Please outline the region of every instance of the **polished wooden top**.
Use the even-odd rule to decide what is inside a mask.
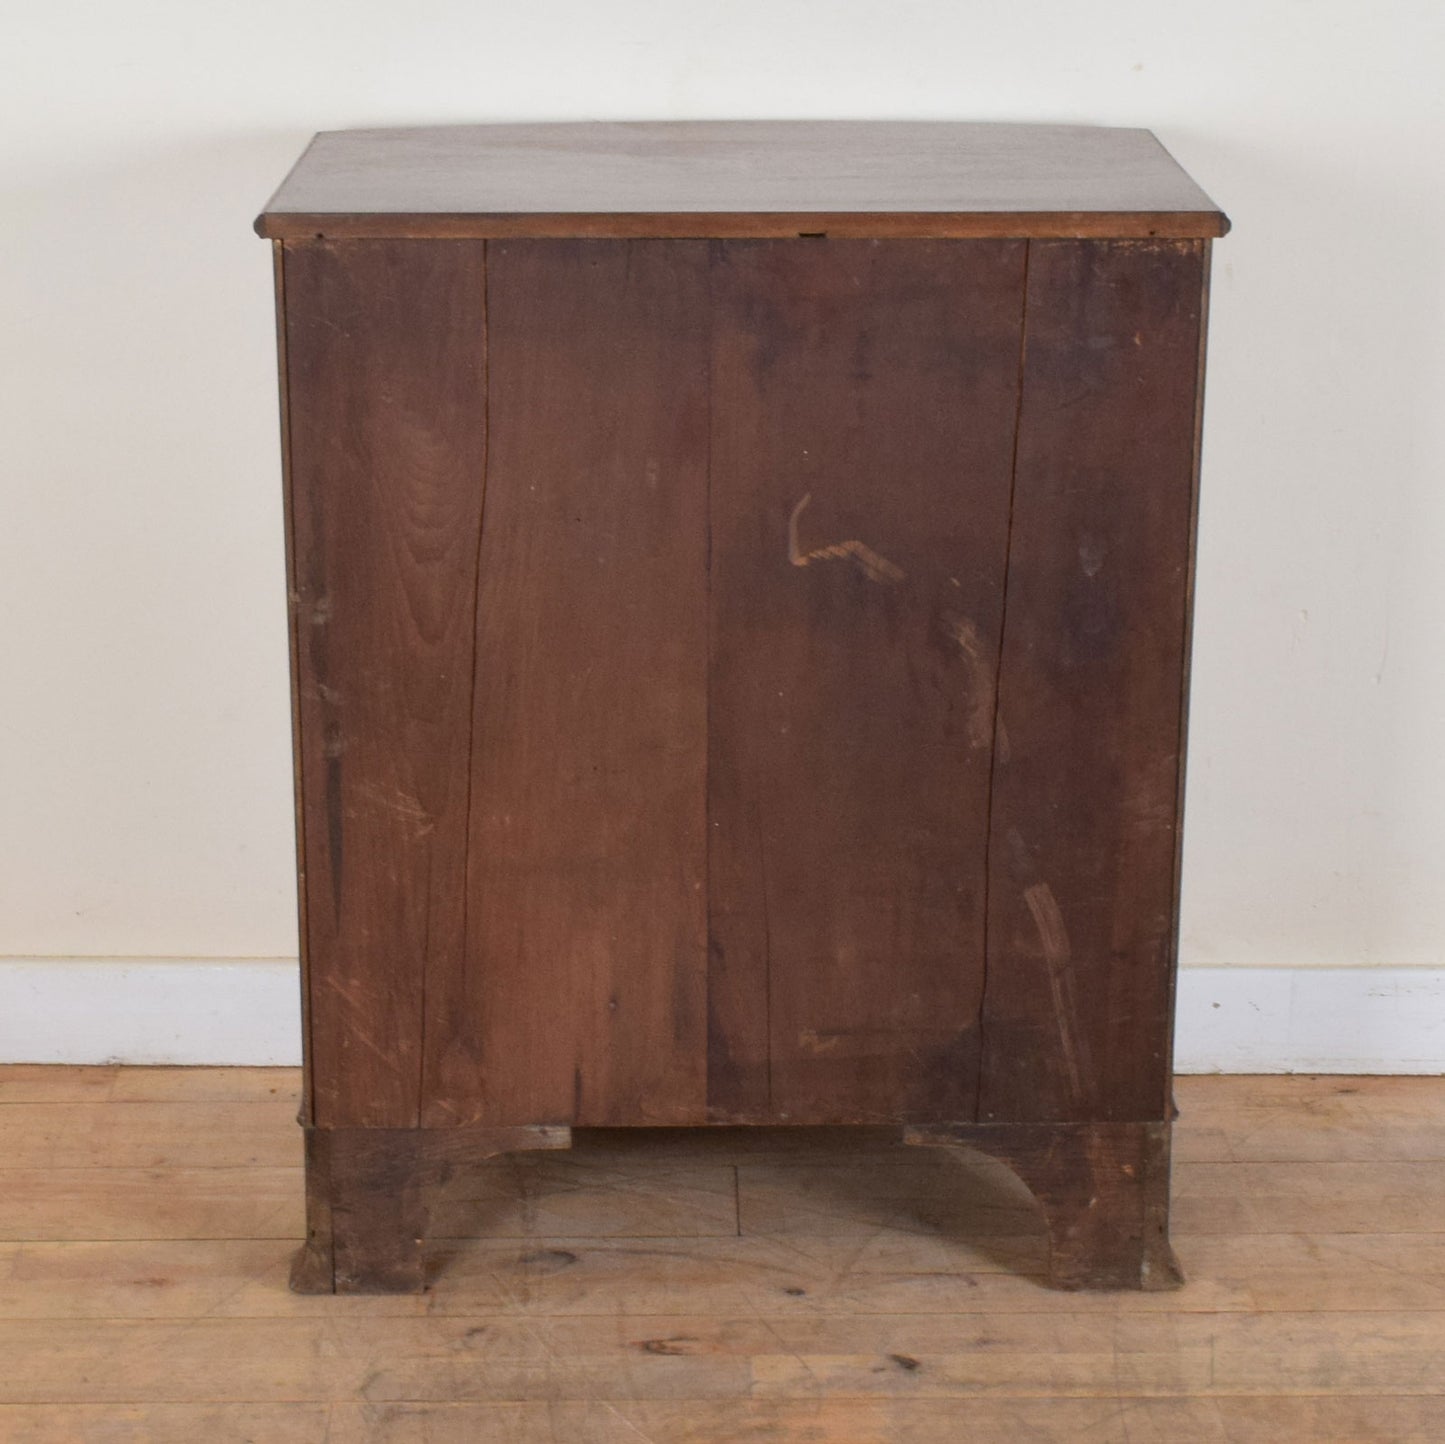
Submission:
[[[317,135],[255,224],[266,237],[360,236],[474,237],[511,236],[749,237],[828,234],[858,236],[1214,237],[1225,233],[1229,222],[1148,130],[990,123],[853,121],[683,122],[525,124],[324,132]]]

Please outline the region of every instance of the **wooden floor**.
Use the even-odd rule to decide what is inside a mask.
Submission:
[[[502,1159],[449,1187],[434,1206],[433,1285],[425,1297],[316,1299],[286,1292],[287,1258],[302,1230],[297,1075],[291,1071],[6,1068],[0,1080],[0,1441],[259,1441],[425,1441],[429,1444],[772,1441],[1224,1441],[1445,1440],[1445,1079],[1181,1078],[1175,1176],[1175,1241],[1190,1283],[1172,1295],[1059,1295],[1040,1287],[1040,1226],[1026,1195],[997,1165],[896,1147],[885,1134],[586,1134],[573,1152]]]

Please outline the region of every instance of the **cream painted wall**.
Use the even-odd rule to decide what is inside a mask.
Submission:
[[[250,234],[249,222],[313,129],[375,124],[548,118],[793,116],[928,117],[1120,123],[1151,126],[1237,224],[1216,252],[1186,866],[1185,962],[1248,966],[1440,965],[1445,897],[1445,305],[1445,7],[1436,0],[1218,0],[1208,7],[1147,0],[819,0],[518,0],[134,1],[125,5],[0,0],[0,250],[4,303],[0,421],[0,956],[284,957],[295,954],[286,660],[268,248]]]

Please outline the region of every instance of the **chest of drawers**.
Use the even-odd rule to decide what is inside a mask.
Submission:
[[[420,1287],[427,1187],[446,1171],[503,1150],[566,1147],[573,1127],[737,1124],[896,1125],[908,1142],[981,1148],[1011,1163],[1043,1204],[1059,1286],[1164,1286],[1178,1277],[1167,1243],[1171,1038],[1188,647],[1208,248],[1228,223],[1146,131],[863,122],[471,127],[320,135],[257,223],[275,247],[287,489],[304,991],[309,1231],[292,1283],[316,1291]]]

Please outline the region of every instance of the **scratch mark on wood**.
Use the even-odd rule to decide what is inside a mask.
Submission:
[[[333,916],[339,920],[342,914],[343,870],[345,840],[344,825],[344,802],[341,759],[345,749],[345,741],[336,723],[327,723],[322,750],[325,760],[324,789],[327,836],[327,855],[330,873]]]
[[[356,788],[357,795],[390,813],[417,824],[419,832],[425,833],[434,829],[435,819],[426,807],[416,798],[401,788],[390,789],[372,781],[365,781]]]
[[[954,613],[944,613],[942,621],[962,653],[968,668],[970,701],[967,724],[970,746],[975,749],[988,746],[994,736],[995,682],[989,666],[991,656],[986,661],[983,641],[975,624],[969,619]]]
[[[395,1048],[389,1051],[376,1042],[364,1028],[353,1022],[342,1036],[343,1047],[355,1044],[359,1045],[383,1062],[389,1071],[398,1067],[398,1056]]]
[[[796,567],[805,567],[816,561],[829,560],[853,560],[869,579],[876,582],[897,583],[904,579],[906,572],[859,540],[851,539],[806,552],[801,549],[799,541],[799,519],[812,500],[812,493],[807,493],[796,504],[790,516],[788,530],[788,552],[790,563]]]
[[[464,1113],[454,1102],[439,1096],[427,1100],[428,1109],[446,1113],[451,1116],[457,1126],[461,1126],[478,1123],[479,1119],[478,1112],[474,1109]]]
[[[347,979],[333,975],[320,980],[322,985],[342,999],[347,1006],[363,1016],[370,1015],[372,1001],[369,995],[370,990],[362,979]],[[381,1054],[390,1061],[389,1055]]]
[[[798,1041],[801,1048],[815,1055],[822,1055],[836,1051],[842,1040],[842,1036],[837,1033],[824,1036],[819,1034],[816,1029],[806,1028],[800,1032]]]
[[[1083,1099],[1083,1073],[1081,1069],[1077,1036],[1077,1009],[1074,997],[1071,946],[1064,920],[1056,898],[1048,884],[1041,882],[1025,888],[1023,896],[1038,932],[1048,973],[1054,1011],[1060,1036],[1060,1044],[1071,1090],[1076,1101]]]
[[[1107,544],[1101,539],[1087,536],[1081,541],[1078,551],[1081,569],[1084,575],[1089,578],[1095,577],[1102,568],[1107,554]]]
[[[622,1413],[619,1407],[611,1401],[603,1401],[608,1413],[616,1419],[646,1444],[658,1444],[657,1440],[651,1435],[646,1433],[632,1420]],[[557,1437],[554,1433],[553,1438]]]

